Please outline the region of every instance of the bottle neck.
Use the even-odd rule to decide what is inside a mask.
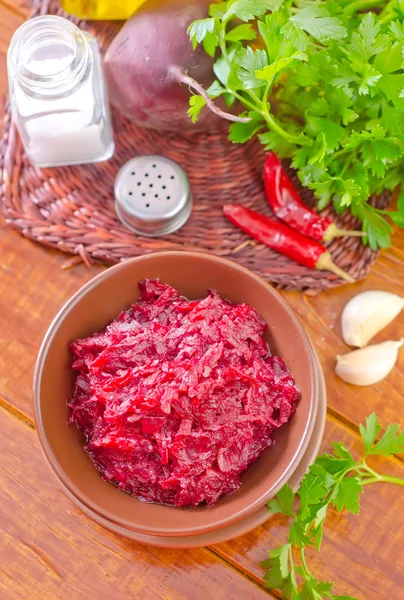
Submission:
[[[52,97],[63,96],[74,90],[82,80],[86,73],[90,62],[90,51],[89,44],[85,36],[76,25],[66,19],[56,16],[42,16],[29,20],[18,29],[12,38],[8,53],[8,67],[13,76],[26,93],[38,97]]]

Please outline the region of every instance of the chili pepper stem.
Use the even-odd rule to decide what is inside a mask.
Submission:
[[[340,229],[333,223],[329,225],[329,226],[325,232],[323,238],[323,242],[328,242],[337,237],[342,237],[346,236],[355,237],[363,237],[367,234],[362,231],[350,230],[346,230]]]
[[[350,283],[352,283],[356,280],[348,274],[337,266],[333,261],[329,252],[324,252],[317,261],[316,265],[316,269],[321,270],[327,270],[332,272],[337,275],[344,280]]]

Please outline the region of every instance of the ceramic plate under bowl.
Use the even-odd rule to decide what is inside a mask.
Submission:
[[[146,535],[127,530],[116,526],[89,510],[84,508],[72,495],[73,500],[86,514],[101,525],[117,534],[143,544],[165,548],[184,549],[216,545],[246,534],[264,523],[271,518],[266,505],[251,515],[226,527],[204,534],[176,537]],[[324,432],[327,411],[326,388],[324,378],[317,356],[318,373],[320,388],[319,403],[313,433],[307,449],[300,463],[288,482],[295,490],[299,487],[300,483],[308,468],[315,460],[319,452]]]
[[[253,514],[289,480],[304,455],[312,435],[319,395],[315,361],[309,340],[299,320],[282,297],[262,279],[237,264],[214,256],[190,252],[169,252],[153,254],[130,260],[104,271],[79,290],[64,307],[50,326],[40,351],[35,371],[34,390],[35,419],[41,444],[52,467],[66,489],[87,509],[119,527],[147,535],[174,536],[196,535],[220,529]],[[104,481],[83,449],[84,441],[78,430],[67,426],[69,412],[65,401],[72,396],[74,381],[68,345],[75,339],[88,336],[102,329],[139,298],[138,282],[143,278],[157,278],[179,290],[182,295],[190,299],[205,298],[208,289],[216,289],[223,298],[235,303],[245,303],[255,308],[267,323],[266,339],[272,352],[284,359],[302,394],[297,411],[289,423],[276,432],[276,443],[244,472],[240,489],[234,493],[223,497],[212,507],[182,508],[144,503]]]

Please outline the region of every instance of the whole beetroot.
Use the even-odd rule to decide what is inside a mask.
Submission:
[[[208,56],[199,45],[194,51],[186,30],[193,21],[207,17],[210,0],[149,0],[126,23],[110,45],[105,57],[105,70],[112,103],[127,117],[141,126],[163,130],[205,129],[211,127],[220,116],[235,120],[242,120],[237,117],[225,113],[209,100],[204,89],[210,85],[214,79],[213,70],[213,59]],[[196,125],[192,124],[188,116],[190,87],[205,96],[212,110],[203,109]]]

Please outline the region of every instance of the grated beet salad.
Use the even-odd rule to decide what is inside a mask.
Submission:
[[[104,479],[144,501],[181,506],[213,505],[221,495],[230,493],[241,487],[240,474],[272,444],[272,433],[292,417],[300,394],[282,358],[271,356],[263,336],[265,324],[255,310],[245,304],[235,305],[223,299],[213,290],[201,301],[187,301],[173,288],[156,280],[145,280],[139,284],[141,295],[139,301],[115,320],[103,332],[71,343],[71,350],[74,356],[73,368],[77,373],[74,394],[69,404],[71,410],[70,425],[75,424],[86,438],[86,450]]]

